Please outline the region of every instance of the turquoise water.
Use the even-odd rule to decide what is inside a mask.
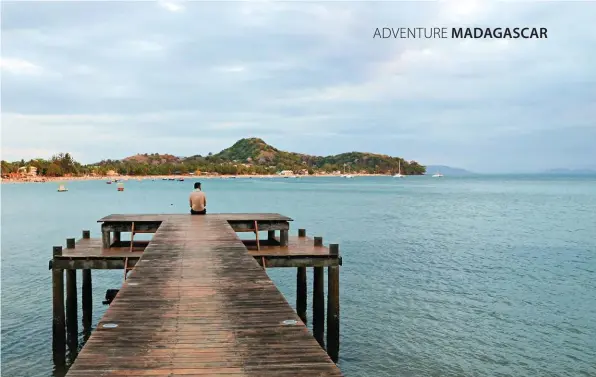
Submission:
[[[211,212],[279,212],[295,219],[291,229],[306,228],[309,235],[323,236],[326,242],[339,243],[345,264],[341,271],[341,332],[340,367],[347,376],[596,376],[596,177],[497,176],[461,178],[409,177],[405,179],[357,177],[353,179],[332,178],[203,180]],[[124,192],[118,193],[115,186],[96,181],[67,183],[68,193],[56,193],[57,184],[2,184],[2,208],[2,376],[51,376],[51,281],[48,267],[52,246],[63,244],[68,237],[79,237],[82,229],[91,229],[93,238],[100,235],[96,220],[110,213],[182,213],[187,211],[187,196],[193,181],[126,181]],[[120,286],[122,271],[94,271],[94,324],[106,308],[100,304],[106,289]],[[268,272],[293,306],[294,294],[295,271],[271,268]]]

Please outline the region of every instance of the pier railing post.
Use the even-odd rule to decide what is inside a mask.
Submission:
[[[297,267],[297,280],[296,303],[296,309],[297,313],[301,319],[306,325],[307,322],[307,314],[306,316],[307,308],[307,276],[306,267]],[[298,229],[298,237],[306,237],[306,229]]]
[[[340,322],[340,300],[339,287],[339,266],[328,266],[328,288],[327,311],[327,353],[336,364],[338,360],[339,346]],[[339,244],[329,244],[329,250],[330,254],[339,256]]]
[[[69,347],[71,358],[76,354],[78,347],[78,334],[77,311],[78,310],[77,303],[76,274],[76,269],[68,269],[66,272],[66,313],[67,335],[67,342]],[[68,249],[75,247],[75,238],[69,238],[66,241]]]
[[[102,228],[102,247],[108,249],[106,248],[110,248],[111,244],[111,242],[110,238],[111,238],[110,232],[107,228],[106,230],[106,224],[104,223],[101,228]]]
[[[280,246],[288,246],[288,232],[290,232],[286,229],[284,230],[280,230]]]
[[[325,349],[324,335],[325,317],[324,287],[324,267],[313,267],[313,335],[323,349]],[[323,241],[321,237],[314,237],[314,246],[322,246]]]
[[[64,270],[52,268],[52,279],[53,301],[53,324],[52,328],[53,332],[53,337],[52,341],[53,347],[53,360],[56,365],[65,365],[65,359],[66,348],[65,319],[64,294]],[[53,257],[62,255],[62,246],[53,246]]]
[[[89,239],[90,237],[90,231],[88,230],[83,230],[82,233],[82,238],[85,239]]]

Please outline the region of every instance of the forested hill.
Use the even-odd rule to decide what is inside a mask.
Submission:
[[[407,161],[402,158],[372,153],[352,152],[329,156],[318,156],[282,151],[266,143],[261,138],[245,138],[216,154],[196,155],[189,157],[180,157],[169,154],[138,154],[119,160],[110,159],[87,165],[83,165],[77,162],[67,153],[54,156],[49,160],[40,159],[12,162],[2,161],[2,175],[14,173],[24,166],[32,166],[36,168],[39,175],[55,176],[88,174],[93,173],[103,175],[112,170],[120,174],[138,175],[167,174],[202,172],[225,174],[274,174],[281,170],[306,171],[310,174],[321,172],[343,171],[355,173],[368,173],[391,174],[397,173],[400,161],[402,174],[415,175],[425,174],[425,167],[414,161]]]
[[[274,168],[278,170],[293,170],[306,169],[314,171],[344,171],[374,173],[386,173],[390,174],[397,171],[400,160],[401,162],[402,173],[410,175],[425,174],[425,167],[414,161],[407,161],[401,158],[378,154],[361,152],[351,152],[328,156],[317,156],[292,152],[282,151],[268,144],[260,138],[246,138],[238,141],[230,147],[216,154],[207,157],[197,156],[189,157],[184,161],[200,161],[208,158],[210,162],[219,163],[228,162],[250,164],[260,167]]]

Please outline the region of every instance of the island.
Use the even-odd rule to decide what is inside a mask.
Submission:
[[[2,175],[3,180],[37,180],[47,178],[76,177],[102,177],[119,175],[130,176],[165,176],[173,175],[232,176],[250,175],[254,176],[279,175],[338,175],[342,174],[365,175],[385,175],[397,173],[398,167],[401,167],[401,173],[407,175],[423,175],[426,171],[424,166],[415,161],[381,154],[362,152],[350,152],[328,156],[317,156],[280,150],[268,144],[260,138],[244,138],[216,154],[198,155],[180,157],[170,154],[139,154],[121,159],[109,159],[90,164],[80,164],[68,153],[60,153],[48,160],[39,158],[28,161],[21,160],[13,162],[1,161]]]

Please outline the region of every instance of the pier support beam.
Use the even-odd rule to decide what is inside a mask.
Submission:
[[[327,352],[333,362],[337,363],[339,352],[340,317],[340,311],[339,276],[339,266],[328,266],[328,288],[327,311]],[[339,255],[339,245],[335,244],[330,244],[329,247],[330,254]]]
[[[66,344],[65,323],[64,290],[64,269],[52,269],[53,310],[53,360],[56,365],[64,365],[65,363]],[[53,246],[53,256],[58,256],[62,255],[62,246]]]
[[[313,267],[313,318],[313,335],[323,349],[325,348],[324,337],[325,315],[324,288],[324,267]]]
[[[71,359],[77,353],[78,347],[78,332],[77,313],[78,309],[77,302],[76,271],[77,270],[71,269],[66,270],[66,313],[67,335],[67,341],[70,351]],[[75,238],[70,238],[66,240],[67,248],[71,249],[75,248]]]
[[[285,229],[286,230],[280,230],[280,238],[279,236],[280,242],[280,246],[288,246],[288,236],[289,230]]]
[[[296,305],[296,310],[298,315],[305,324],[307,323],[307,314],[306,316],[307,308],[307,276],[306,267],[298,267],[297,270]],[[298,229],[298,237],[306,237],[306,229]]]
[[[296,303],[296,310],[298,315],[305,324],[307,323],[307,314],[306,316],[307,308],[307,278],[306,267],[297,267],[297,280]]]
[[[66,270],[66,313],[67,335],[67,341],[71,355],[77,351],[78,345],[78,334],[77,311],[77,300],[76,277],[76,270]]]
[[[108,230],[105,223],[103,224],[102,225],[102,247],[105,248],[110,248],[111,244],[111,233],[109,229]]]
[[[268,240],[271,241],[275,240],[275,230],[269,230],[268,233]]]
[[[114,231],[113,234],[113,244],[118,245],[121,241],[121,232],[119,231]]]
[[[82,272],[82,322],[84,331],[88,334],[91,330],[92,320],[92,278],[91,269],[83,269]]]
[[[325,349],[324,337],[325,315],[324,288],[324,267],[313,267],[313,335],[323,349]],[[314,246],[322,246],[323,242],[322,237],[314,237]]]
[[[85,333],[85,341],[89,337],[91,333],[92,317],[92,280],[91,269],[83,269],[82,272],[82,321],[83,329]],[[90,230],[82,230],[82,239],[90,239]]]

